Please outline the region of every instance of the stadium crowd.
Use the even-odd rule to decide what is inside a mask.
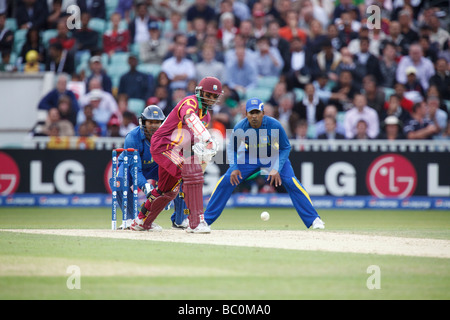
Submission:
[[[213,110],[213,127],[224,133],[245,116],[245,100],[255,96],[265,101],[265,113],[280,120],[291,139],[450,139],[449,111],[450,107],[450,39],[446,7],[432,6],[429,1],[405,0],[232,0],[218,1],[196,0],[0,0],[0,72],[16,72],[31,73],[46,71],[54,72],[57,78],[54,89],[41,99],[36,108],[47,111],[46,118],[31,130],[33,136],[82,136],[81,147],[91,148],[89,137],[102,136],[120,137],[136,126],[140,113],[146,105],[157,104],[167,115],[180,99],[194,92],[196,83],[206,75],[215,76],[224,83],[224,93],[220,103]],[[77,5],[81,14],[70,5]],[[368,10],[373,4],[378,10]]]

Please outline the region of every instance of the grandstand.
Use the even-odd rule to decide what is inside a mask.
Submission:
[[[36,145],[42,146],[43,134],[32,130],[47,119],[46,113],[38,109],[39,101],[55,87],[58,74],[63,68],[51,68],[51,43],[62,43],[65,63],[73,57],[73,70],[69,77],[68,89],[76,91],[78,100],[90,89],[86,81],[92,77],[109,77],[112,85],[110,93],[117,103],[117,113],[110,115],[121,120],[123,111],[129,110],[138,117],[150,98],[154,98],[167,114],[176,103],[174,91],[183,90],[185,95],[190,93],[187,86],[175,89],[166,84],[159,84],[160,73],[168,73],[161,66],[173,53],[169,49],[161,62],[139,61],[136,70],[148,77],[150,87],[144,99],[130,96],[120,88],[120,78],[130,70],[129,56],[140,57],[140,41],[169,41],[169,48],[180,43],[185,46],[187,58],[197,65],[202,62],[201,47],[206,43],[215,45],[216,61],[230,71],[235,60],[233,48],[242,45],[247,48],[246,64],[264,58],[256,40],[263,35],[269,37],[273,52],[278,52],[284,65],[281,71],[269,74],[259,70],[255,82],[246,88],[244,83],[238,83],[224,72],[221,80],[228,85],[229,91],[216,112],[222,113],[228,120],[221,124],[229,129],[244,116],[239,106],[247,99],[255,96],[265,101],[271,114],[282,121],[292,140],[305,139],[317,139],[316,124],[323,119],[323,114],[314,114],[318,98],[326,105],[333,104],[339,108],[336,117],[338,126],[347,126],[346,115],[354,106],[354,93],[365,94],[367,107],[377,110],[378,132],[384,131],[384,119],[390,115],[398,116],[399,112],[389,112],[390,96],[397,95],[409,118],[415,119],[411,105],[423,103],[428,111],[429,97],[437,97],[439,102],[438,110],[425,114],[423,118],[439,127],[434,132],[419,138],[445,140],[450,138],[448,115],[450,110],[449,77],[450,55],[448,25],[448,8],[443,1],[432,1],[406,6],[397,1],[381,7],[380,29],[367,30],[367,1],[346,1],[342,4],[336,4],[332,1],[236,1],[232,8],[227,1],[209,1],[209,9],[215,12],[215,16],[202,16],[203,11],[197,8],[194,0],[169,2],[171,6],[165,7],[155,0],[151,6],[145,6],[145,18],[136,22],[139,17],[138,7],[146,1],[138,1],[130,8],[124,8],[119,0],[98,1],[103,12],[86,9],[89,18],[86,30],[97,32],[97,42],[90,49],[78,50],[81,45],[76,29],[59,30],[57,22],[50,23],[50,16],[54,13],[56,1],[36,0],[35,12],[44,7],[48,19],[39,25],[31,17],[28,25],[39,30],[38,50],[42,45],[37,71],[30,71],[24,59],[28,30],[23,23],[23,1],[13,1],[8,8],[1,8],[4,24],[0,25],[2,62],[0,68],[2,107],[11,109],[0,122],[1,147],[28,145],[35,135]],[[104,36],[114,30],[114,34],[126,31],[129,35],[127,50],[104,52]],[[295,21],[299,34],[283,38],[287,22],[284,14],[288,11],[296,12]],[[161,39],[153,39],[145,32],[138,35],[144,22],[156,22]],[[228,10],[235,19],[234,33],[225,30],[220,17]],[[289,48],[292,39],[306,33],[307,39],[300,50]],[[294,126],[302,119],[307,121],[307,135],[301,138],[295,131]],[[91,57],[99,55],[103,73],[93,74]],[[410,48],[417,44],[421,61],[411,65]],[[349,87],[342,86],[340,76],[350,69],[353,78]],[[102,125],[101,135],[91,133],[97,142],[108,135],[107,122]],[[292,106],[280,106],[280,98],[293,93]],[[309,82],[314,83],[316,91],[310,100],[304,86]],[[394,43],[394,60],[388,61],[385,46]],[[57,21],[72,19],[63,6]],[[120,13],[120,23],[116,31],[111,18],[114,13]],[[229,48],[223,46],[225,35],[232,38],[239,35]],[[401,27],[400,39],[391,34],[397,21]],[[331,43],[332,58],[325,58],[327,40]],[[166,96],[157,96],[156,86],[166,87]],[[357,130],[347,127],[346,139],[352,139]],[[203,29],[194,25],[195,16],[205,21]],[[281,31],[274,35],[269,27],[274,21]],[[391,86],[385,86],[384,77],[395,77]],[[360,45],[367,37],[370,43],[368,52]],[[423,61],[433,68],[425,73],[422,67]],[[343,59],[347,48],[350,52],[351,61]],[[276,93],[276,85],[284,83],[281,93]],[[325,75],[326,86],[319,85],[319,79]],[[375,67],[365,64],[369,59],[374,59]],[[249,21],[252,28],[248,31],[243,23]],[[375,81],[375,90],[369,89],[371,80]],[[377,134],[369,139],[386,138]],[[8,43],[5,38],[9,33],[12,37]],[[408,127],[404,119],[401,130]],[[78,128],[81,123],[74,123],[74,129]],[[80,105],[79,112],[83,112],[84,106]],[[319,24],[319,30],[313,26]]]

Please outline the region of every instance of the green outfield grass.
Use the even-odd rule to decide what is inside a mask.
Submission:
[[[92,238],[0,232],[0,299],[232,299],[450,299],[450,259],[367,254],[319,252],[160,242]],[[326,223],[326,231],[423,238],[450,239],[450,211],[324,210],[319,212]],[[0,229],[36,228],[105,229],[110,228],[110,212],[107,208],[95,209],[0,208]],[[213,238],[215,229],[251,229],[306,230],[295,211],[284,209],[270,209],[271,219],[267,222],[260,221],[259,214],[264,209],[235,209],[226,211],[213,226]],[[372,265],[380,266],[381,273],[381,290],[369,290],[366,285],[368,276],[367,268]],[[81,274],[81,289],[68,290],[66,283],[70,275],[66,269],[72,265],[79,266]],[[156,221],[165,228],[170,228],[169,213],[165,211]]]

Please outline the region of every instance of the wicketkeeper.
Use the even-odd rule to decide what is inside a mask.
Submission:
[[[218,100],[222,93],[222,86],[220,81],[213,77],[205,77],[199,82],[194,95],[188,96],[181,100],[169,114],[164,122],[151,139],[151,153],[155,161],[159,166],[159,180],[157,188],[153,189],[144,206],[138,216],[131,225],[131,229],[135,231],[153,230],[155,226],[154,221],[167,204],[176,197],[181,181],[183,182],[184,199],[189,210],[189,227],[185,230],[192,233],[209,233],[210,229],[203,217],[203,196],[202,191],[204,182],[202,164],[204,165],[217,153],[217,144],[206,128],[212,118],[208,111]]]

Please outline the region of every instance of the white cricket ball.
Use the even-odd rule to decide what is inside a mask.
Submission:
[[[270,218],[270,214],[268,212],[264,211],[263,213],[262,211],[260,218],[261,216],[261,220],[266,221],[268,221]]]

